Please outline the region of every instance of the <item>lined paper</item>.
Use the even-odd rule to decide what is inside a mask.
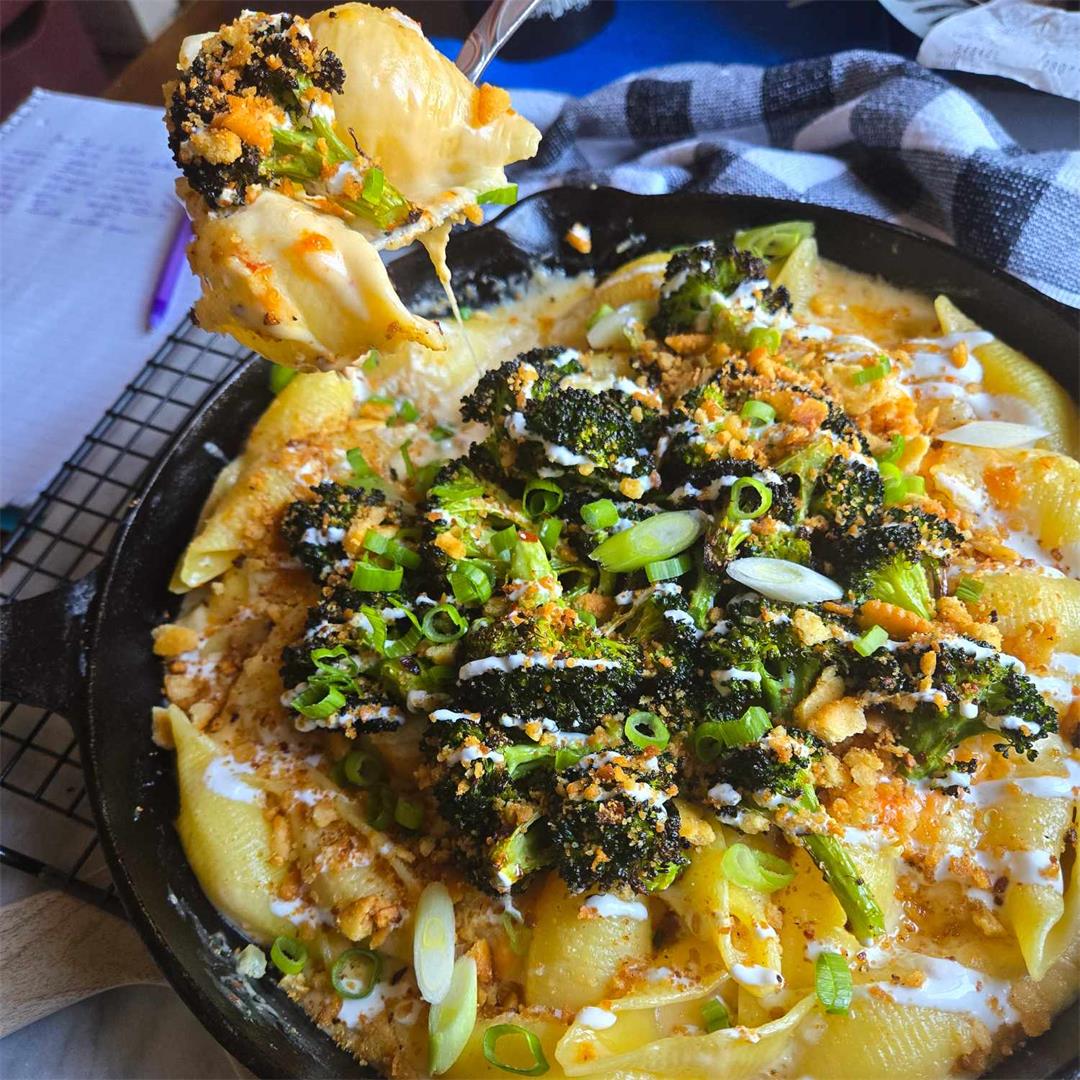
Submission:
[[[161,109],[37,90],[0,128],[0,504],[29,502],[44,486],[196,299],[199,285],[185,264],[167,316],[156,331],[148,331],[145,324],[154,287],[182,210],[173,190],[177,171],[168,150]]]

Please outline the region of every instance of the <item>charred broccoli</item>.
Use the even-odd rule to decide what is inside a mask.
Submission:
[[[348,220],[355,219],[388,230],[419,213],[389,182],[380,169],[338,134],[331,93],[342,91],[346,74],[339,58],[328,49],[319,49],[305,20],[288,14],[247,13],[202,43],[198,53],[165,90],[170,150],[192,189],[202,195],[211,208],[239,206],[254,199],[263,186],[331,201]]]
[[[725,302],[743,284],[758,283],[763,294],[762,305],[767,311],[775,311],[788,303],[787,291],[782,288],[773,291],[767,280],[765,263],[760,259],[731,245],[723,246],[708,242],[676,251],[667,264],[665,279],[660,291],[659,309],[651,324],[652,333],[662,339],[674,334],[710,331],[714,326],[714,309],[719,308],[725,313],[729,310]]]
[[[621,490],[631,498],[638,498],[651,485],[646,481],[655,466],[654,450],[659,430],[659,413],[636,397],[633,384],[621,388],[607,387],[605,380],[576,379],[584,371],[575,351],[554,348],[533,350],[485,374],[473,392],[461,404],[464,419],[487,423],[492,429],[485,443],[491,459],[506,471],[526,480],[539,476],[566,476],[574,482],[585,476],[589,485]]]
[[[464,641],[463,663],[459,671],[459,695],[465,706],[496,722],[504,713],[523,720],[549,718],[564,730],[589,731],[606,715],[620,712],[633,702],[639,686],[642,660],[638,646],[605,637],[578,619],[572,610],[552,604],[527,617],[519,612],[497,622],[475,623]]]
[[[992,731],[1003,738],[994,748],[1004,754],[1014,753],[1034,760],[1038,752],[1035,745],[1042,736],[1057,730],[1057,711],[1044,700],[1035,683],[1023,673],[1017,661],[980,642],[958,637],[932,646],[936,654],[931,679],[935,701],[919,700],[911,714],[897,713],[901,732],[899,737],[914,759],[909,775],[922,778],[944,770],[951,753],[965,738]],[[914,683],[922,673],[922,656],[931,646],[908,646],[896,653],[899,662]]]
[[[354,522],[367,522],[371,528],[377,529],[385,522],[398,522],[397,508],[389,506],[382,492],[347,486],[331,481],[325,481],[312,489],[315,499],[295,501],[286,508],[281,525],[281,533],[292,554],[318,580],[325,580],[335,572],[340,576],[351,570],[344,547],[345,536]]]
[[[648,891],[650,883],[670,869],[686,865],[685,842],[680,836],[678,811],[671,799],[676,792],[673,761],[665,755],[646,754],[634,755],[605,751],[586,755],[571,769],[557,778],[551,825],[558,869],[572,891],[626,887],[638,892]]]

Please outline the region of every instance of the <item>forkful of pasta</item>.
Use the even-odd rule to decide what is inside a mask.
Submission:
[[[352,2],[316,14],[308,21],[292,15],[249,12],[217,31],[184,40],[176,79],[164,86],[170,147],[183,176],[178,185],[196,234],[188,256],[204,290],[194,312],[201,327],[230,334],[275,363],[301,369],[343,369],[375,349],[394,349],[410,341],[435,350],[446,348],[439,325],[410,313],[395,293],[379,254],[420,240],[428,249],[441,279],[448,285],[444,248],[454,222],[482,220],[481,204],[514,202],[517,187],[506,182],[505,166],[535,154],[540,132],[512,109],[505,90],[473,83],[425,39],[418,24],[396,11]],[[473,78],[537,0],[515,0],[494,5],[472,37],[469,64]]]

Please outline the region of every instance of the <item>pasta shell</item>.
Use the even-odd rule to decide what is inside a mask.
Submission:
[[[985,390],[996,395],[1009,395],[1019,398],[1036,410],[1050,433],[1045,443],[1056,450],[1076,455],[1080,449],[1080,434],[1076,407],[1068,394],[1053,377],[1022,353],[997,339],[973,350],[983,367]],[[934,304],[944,333],[982,329],[964,314],[946,296],[938,296]]]

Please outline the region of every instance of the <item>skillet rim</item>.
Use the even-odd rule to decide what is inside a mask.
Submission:
[[[140,510],[157,487],[164,472],[178,460],[178,452],[235,383],[247,377],[252,365],[262,361],[249,358],[192,413],[159,453],[112,540],[107,558],[101,564],[98,590],[85,623],[81,653],[87,658],[84,699],[84,723],[78,725],[87,790],[98,827],[98,833],[117,892],[144,942],[170,982],[187,1005],[224,1048],[260,1075],[280,1075],[280,1064],[259,1044],[258,1032],[240,1012],[220,1009],[170,943],[140,894],[113,828],[110,809],[99,781],[96,728],[103,720],[94,706],[98,698],[96,655],[105,647],[101,634],[120,564],[135,529],[144,526]],[[502,232],[518,251],[522,250],[511,230],[520,208],[550,205],[583,196],[610,199],[605,219],[621,219],[624,211],[642,203],[662,201],[671,206],[704,200],[739,204],[755,215],[824,217],[895,236],[944,253],[971,269],[991,276],[1005,287],[1038,302],[1047,316],[1061,323],[1066,334],[1076,335],[1072,309],[999,268],[938,239],[872,217],[832,207],[768,197],[689,192],[652,196],[595,186],[554,188],[533,194],[469,234]],[[355,1075],[378,1075],[359,1066],[350,1056]],[[312,1023],[311,1030],[333,1047],[332,1041]],[[562,258],[569,273],[577,260]],[[1029,1046],[1048,1036],[1049,1032],[1025,1043]],[[545,260],[524,252],[533,263]],[[712,230],[705,226],[698,231],[706,237]],[[260,987],[258,992],[265,996],[268,988]],[[590,264],[581,259],[579,269]],[[149,740],[150,725],[144,725]]]

